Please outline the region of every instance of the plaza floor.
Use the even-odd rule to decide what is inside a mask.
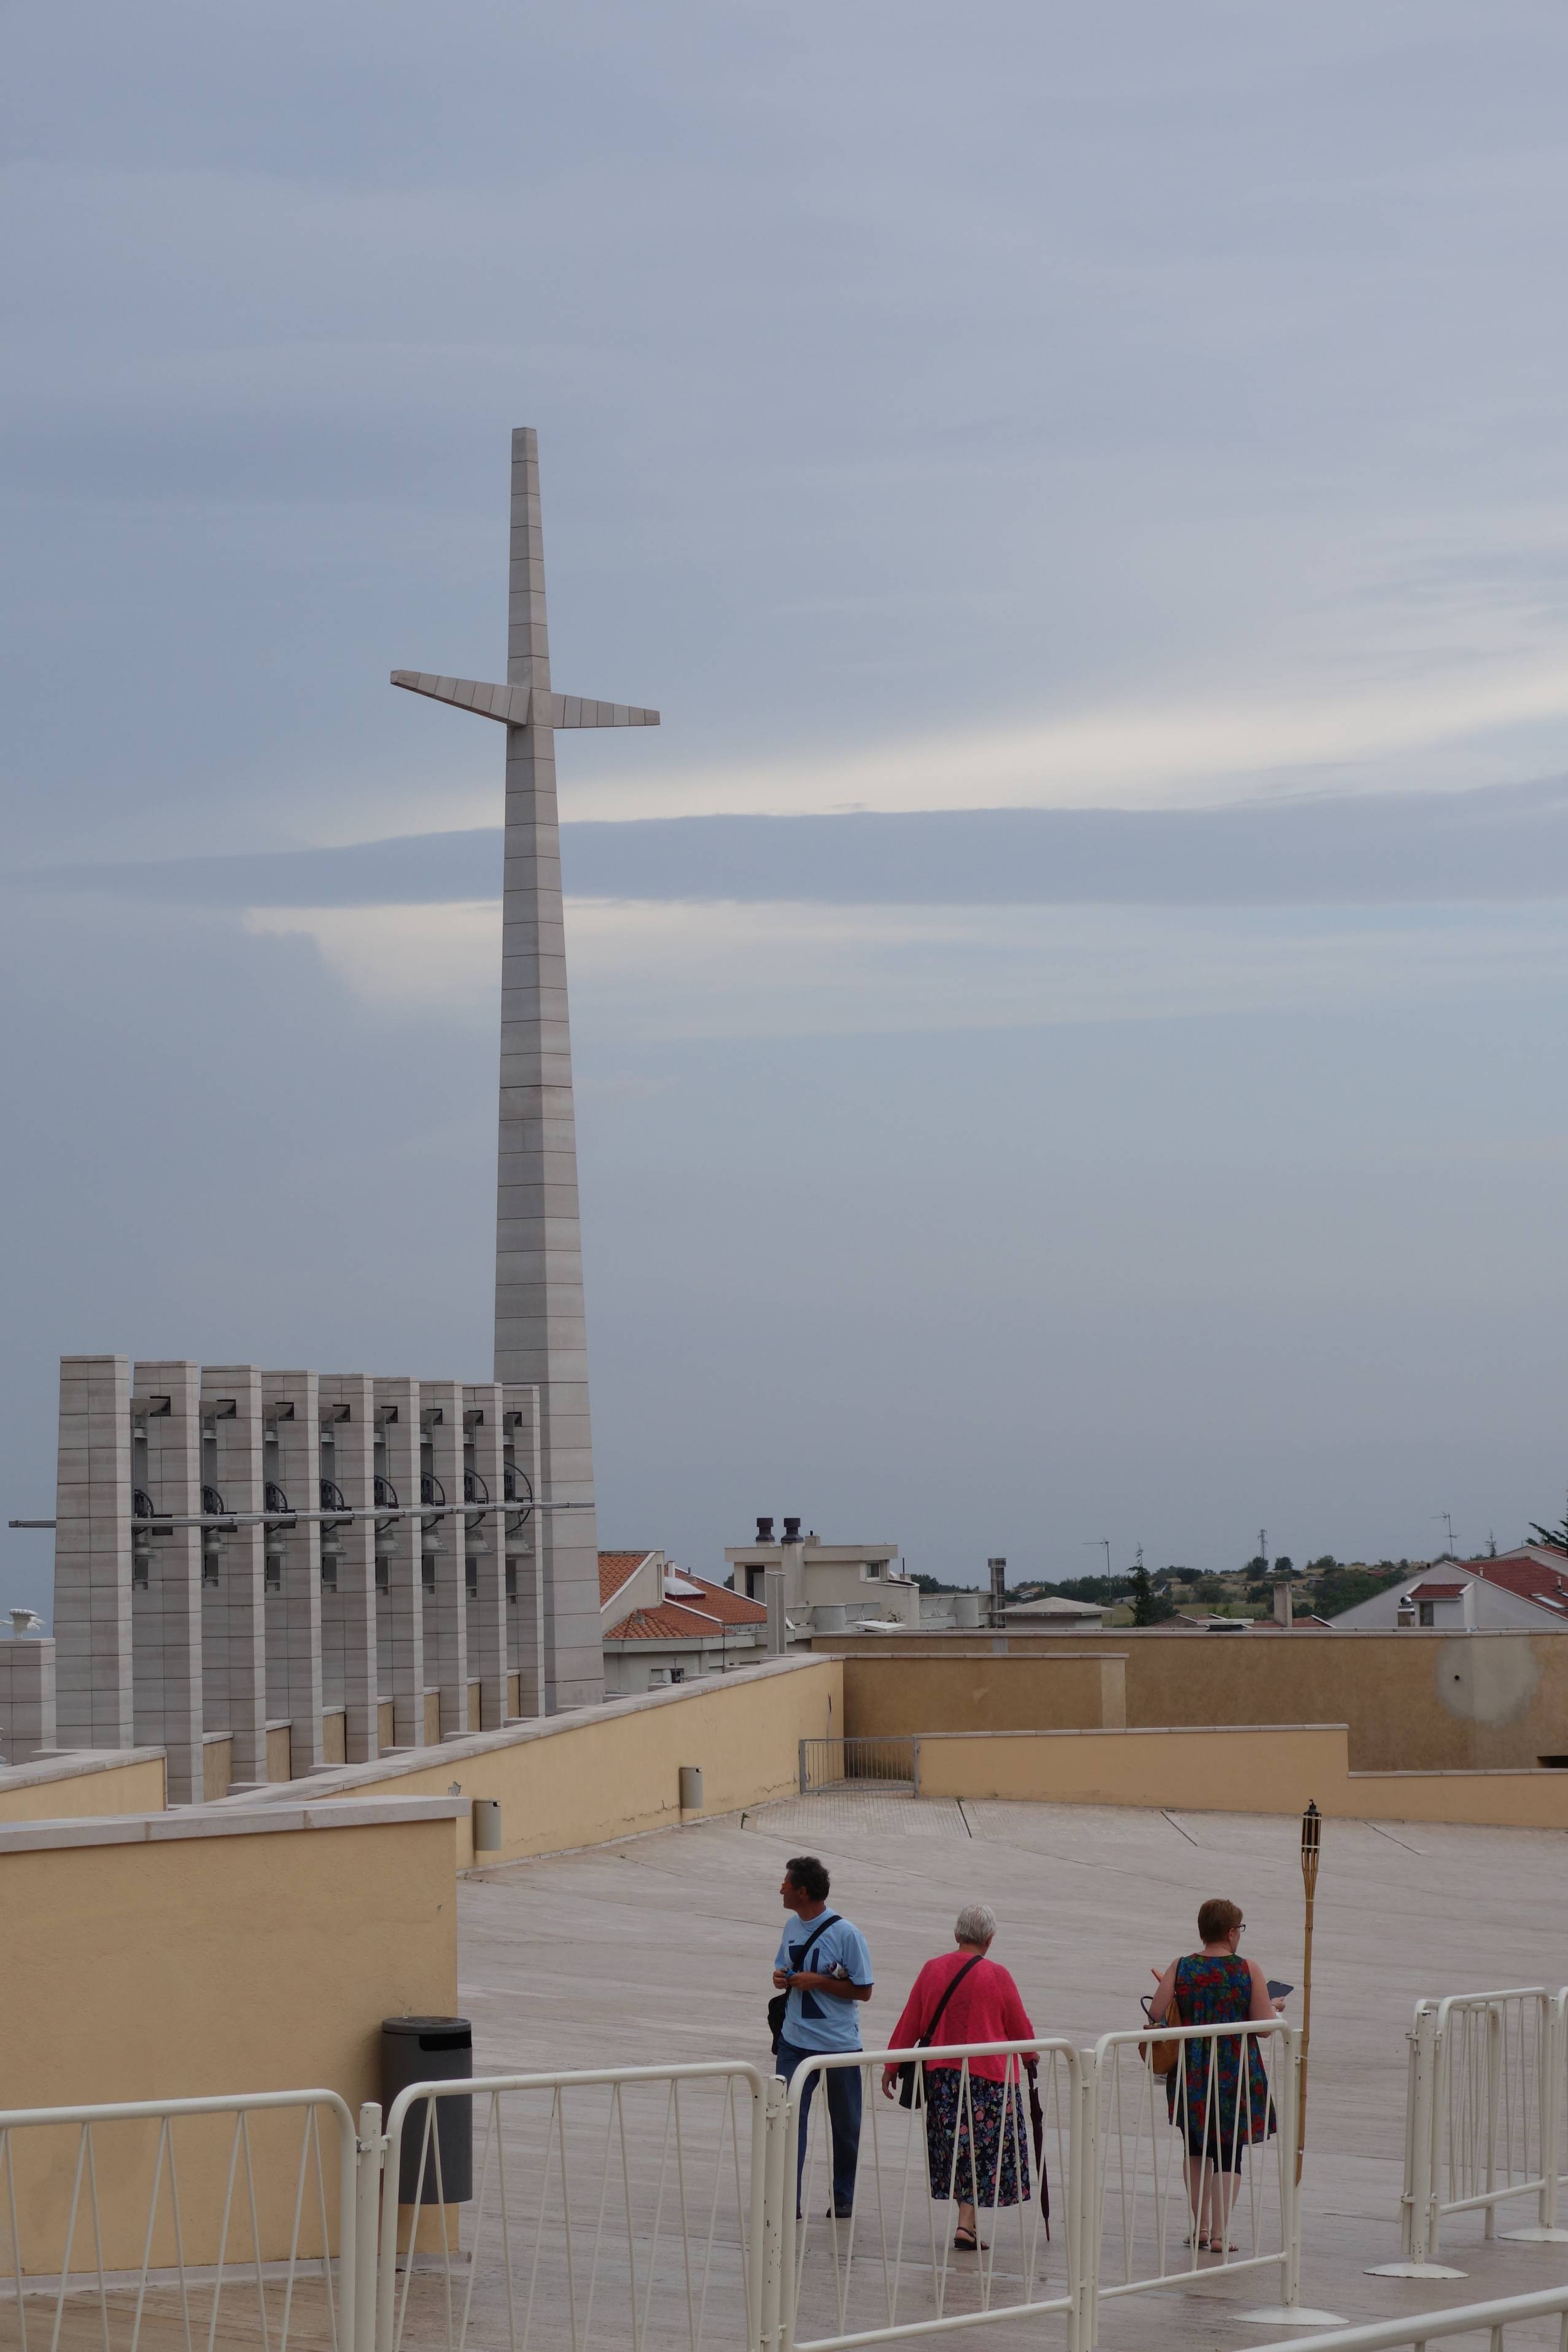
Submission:
[[[765,2059],[769,1971],[782,1918],[777,1885],[789,1853],[815,1851],[833,1871],[833,1900],[868,1936],[877,1989],[862,2019],[868,2048],[884,2040],[920,1963],[950,1945],[953,1914],[967,1899],[989,1902],[1001,1922],[994,1955],[1011,1969],[1038,2030],[1082,2042],[1139,2021],[1138,1997],[1174,1954],[1192,1948],[1197,1902],[1221,1893],[1241,1904],[1248,1925],[1243,1948],[1287,1980],[1301,1976],[1301,1890],[1294,1820],[828,1793],[613,1846],[483,1872],[465,1881],[460,1895],[462,2003],[476,2024],[476,2073]],[[1407,2024],[1417,1995],[1568,1979],[1568,1846],[1561,1833],[1437,1828],[1394,1822],[1326,1824],[1319,1890],[1305,2180],[1303,2300],[1357,2322],[1555,2284],[1568,2275],[1568,2249],[1483,2242],[1479,2220],[1465,2216],[1446,2230],[1442,2258],[1469,2274],[1458,2283],[1405,2283],[1366,2276],[1367,2266],[1397,2258]],[[1244,2325],[1239,2315],[1277,2294],[1269,2274],[1207,2279],[1109,2306],[1101,2335],[1106,2352],[1291,2342],[1291,2333]],[[1558,2341],[1554,2328],[1510,2333],[1512,2347]]]

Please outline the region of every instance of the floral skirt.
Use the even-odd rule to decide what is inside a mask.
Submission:
[[[1030,2126],[1019,2086],[968,2075],[956,2066],[925,2069],[925,2116],[931,2196],[937,2201],[952,2200],[988,2207],[1009,2207],[1030,2200]]]

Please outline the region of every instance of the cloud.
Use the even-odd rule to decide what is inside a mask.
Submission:
[[[1528,900],[1568,890],[1568,778],[1469,793],[1322,796],[1202,810],[991,810],[804,817],[719,816],[564,825],[563,859],[568,886],[579,898],[873,904],[1350,905]],[[494,898],[501,871],[501,834],[493,827],[407,835],[335,847],[230,856],[66,866],[13,877],[14,886],[34,892],[98,890],[113,897],[210,908],[312,908],[470,903]]]
[[[1506,987],[1561,990],[1568,983],[1568,908],[1537,907],[1528,921],[1471,909],[1374,911],[1146,908],[1133,917],[1103,908],[906,907],[570,898],[566,914],[574,1031],[610,1043],[955,1032],[1428,1004]],[[470,902],[448,906],[256,909],[243,919],[253,936],[310,939],[335,977],[377,1010],[450,1008],[493,1018],[499,954],[499,903]]]

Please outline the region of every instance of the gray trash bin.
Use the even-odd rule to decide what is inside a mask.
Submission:
[[[411,2105],[402,2128],[399,2203],[429,2205],[466,2201],[472,2198],[472,2098],[450,2095],[433,2102],[419,2100]],[[398,2092],[416,2082],[471,2079],[473,2072],[471,2021],[456,2017],[413,2016],[383,2020],[382,2045],[382,2092],[383,2116],[388,2116]],[[427,2129],[426,2110],[434,2104],[437,2119],[420,2179],[421,2156]]]

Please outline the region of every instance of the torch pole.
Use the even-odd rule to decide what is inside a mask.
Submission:
[[[1310,2037],[1314,1901],[1320,1855],[1322,1820],[1314,1801],[1310,1801],[1301,1819],[1301,1855],[1304,1894],[1304,1933],[1301,2051],[1297,2104],[1297,2143],[1295,2154],[1295,2176],[1298,2186],[1301,2178],[1306,2116]]]

